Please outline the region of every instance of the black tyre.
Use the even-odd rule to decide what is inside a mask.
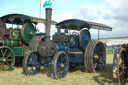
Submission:
[[[41,66],[38,55],[35,53],[37,52],[29,51],[27,55],[26,54],[23,60],[23,71],[25,75],[33,75],[37,74],[40,70]]]
[[[66,53],[62,51],[60,51],[56,53],[53,59],[52,69],[53,71],[53,75],[55,79],[59,79],[63,78],[67,75],[69,68],[69,61],[68,57]]]
[[[89,72],[97,72],[101,71],[105,68],[106,60],[106,50],[105,46],[101,41],[95,40],[91,40],[88,44],[85,50],[84,61],[85,67],[88,71]]]
[[[125,55],[126,57],[125,53],[126,54],[124,49],[123,48],[115,50],[115,52],[113,62],[113,73],[114,83],[117,85],[125,85],[127,80],[126,71],[126,61],[125,57],[126,59]]]

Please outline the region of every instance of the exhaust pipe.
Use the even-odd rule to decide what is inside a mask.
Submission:
[[[46,42],[49,42],[50,40],[50,34],[51,22],[52,10],[52,8],[45,8],[46,12],[46,30],[45,28],[46,36]]]

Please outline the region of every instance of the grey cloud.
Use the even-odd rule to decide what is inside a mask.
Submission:
[[[127,21],[128,23],[128,5],[127,7],[128,1],[126,0],[105,0],[106,3],[104,4],[109,7],[106,9],[110,11],[109,12],[108,11],[104,17],[113,18],[116,20],[120,21],[125,22]]]
[[[114,29],[111,31],[100,31],[100,36],[101,38],[116,37],[121,37],[125,36],[124,37],[128,36],[128,8],[127,3],[128,5],[128,0],[103,0],[105,1],[101,4],[103,5],[96,6],[91,4],[83,3],[77,6],[73,12],[70,12],[70,11],[64,14],[65,13],[56,15],[53,17],[58,20],[57,21],[62,21],[62,20],[74,18],[79,19],[91,21],[105,24],[110,26]],[[92,38],[97,38],[97,32],[98,34],[97,30],[92,29],[90,30],[91,32]],[[61,17],[58,19],[57,18],[57,17]]]
[[[78,9],[79,10],[76,14],[76,17],[81,19],[86,20],[102,23],[110,26],[114,29],[113,30],[112,32],[108,31],[110,32],[106,31],[101,31],[100,33],[100,37],[104,38],[109,37],[119,37],[128,36],[127,31],[128,33],[128,5],[127,7],[128,1],[124,0],[105,0],[105,3],[101,6],[99,6],[99,7],[87,4],[84,3],[79,6]],[[97,32],[92,30],[91,29],[92,35],[92,37],[96,38],[97,36]]]

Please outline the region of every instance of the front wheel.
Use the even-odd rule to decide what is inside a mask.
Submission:
[[[30,51],[29,51],[27,55],[24,57],[23,62],[23,71],[25,75],[34,75],[38,73],[40,71],[41,65],[39,61],[39,58],[36,52]]]
[[[11,48],[5,46],[1,46],[3,47],[0,47],[0,70],[5,71],[9,71],[13,69],[13,66],[15,62],[15,57],[13,52]]]
[[[62,51],[60,51],[56,53],[53,59],[52,69],[53,71],[53,75],[55,79],[59,79],[63,78],[67,75],[69,68],[69,61],[68,57],[66,53]]]

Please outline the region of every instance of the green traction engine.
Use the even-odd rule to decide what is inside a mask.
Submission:
[[[36,35],[40,36],[39,35],[39,32],[37,35],[36,33],[38,29],[36,27],[37,24],[40,23],[45,23],[46,21],[44,19],[28,16],[20,14],[8,14],[10,15],[6,15],[2,17],[0,17],[0,70],[8,71],[12,70],[14,64],[16,63],[16,64],[20,63],[21,65],[24,55],[30,50],[29,46],[30,40]],[[54,21],[52,24],[56,24]]]

